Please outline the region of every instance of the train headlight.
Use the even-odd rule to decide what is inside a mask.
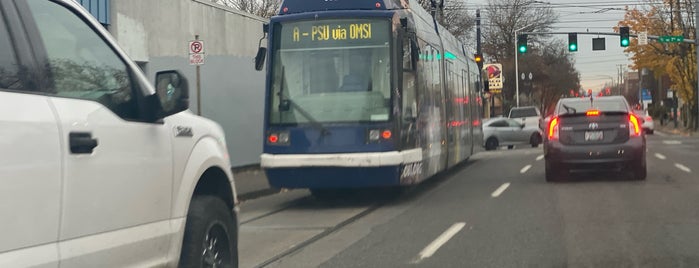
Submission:
[[[369,141],[372,142],[377,142],[380,138],[381,134],[380,130],[377,129],[373,129],[369,131]]]
[[[278,131],[276,132],[270,132],[267,136],[267,143],[271,145],[289,145],[290,143],[290,135],[288,131]]]
[[[288,144],[290,139],[289,137],[289,133],[287,132],[280,132],[279,135],[279,143],[284,144]]]

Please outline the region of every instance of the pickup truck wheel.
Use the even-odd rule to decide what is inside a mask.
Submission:
[[[213,196],[194,196],[191,203],[187,217],[182,249],[179,267],[194,268],[215,267],[238,268],[237,238],[236,225],[232,213],[221,199]]]

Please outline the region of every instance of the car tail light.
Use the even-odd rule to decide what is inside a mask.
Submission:
[[[559,119],[558,117],[554,117],[550,122],[548,129],[548,139],[551,140],[557,140],[559,137]]]
[[[589,110],[586,112],[586,116],[598,116],[600,115],[600,111],[598,110]]]
[[[651,116],[646,116],[645,119],[645,121],[652,121],[653,120]]]
[[[634,136],[639,136],[641,135],[641,131],[640,124],[638,119],[635,115],[631,114],[629,116],[629,135],[633,137]]]

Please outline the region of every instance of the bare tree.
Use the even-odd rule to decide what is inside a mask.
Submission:
[[[529,0],[489,0],[483,16],[485,20],[484,26],[483,51],[491,62],[502,63],[505,78],[503,92],[499,97],[503,99],[504,106],[503,113],[509,105],[510,107],[515,94],[515,84],[518,77],[515,73],[514,63],[515,31],[524,32],[549,32],[552,28],[553,24],[558,21],[558,16],[549,5],[539,3]],[[547,46],[557,47],[556,43],[547,43],[543,35],[529,35],[528,42],[531,49],[520,57],[520,63],[538,61],[538,57],[549,56],[544,53]],[[543,79],[548,79],[547,76],[534,75],[539,83]],[[533,90],[543,90],[544,88],[540,86]],[[536,95],[542,95],[539,91]]]
[[[528,0],[489,0],[484,17],[486,20],[484,36],[484,51],[497,60],[509,59],[513,57],[515,44],[515,40],[514,31],[523,28],[521,31],[538,32],[545,32],[550,31],[554,23],[558,21],[558,16],[550,6],[541,4]],[[540,38],[536,35],[529,35],[529,43],[536,43]]]
[[[444,7],[440,10],[443,12],[438,12],[437,21],[443,26],[452,34],[465,43],[471,43],[473,42],[468,42],[473,33],[471,33],[475,23],[474,16],[470,16],[466,6],[466,2],[462,0],[444,0]],[[433,9],[439,10],[440,0],[417,0],[423,8],[429,12]]]
[[[277,13],[280,7],[282,0],[210,0],[213,2],[223,5],[227,6],[265,18],[269,18]]]

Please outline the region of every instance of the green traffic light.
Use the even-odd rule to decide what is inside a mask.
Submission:
[[[527,47],[525,46],[519,46],[519,52],[521,53],[525,53],[527,51]]]
[[[629,45],[629,40],[627,39],[622,39],[621,42],[621,46],[624,46],[625,47]]]
[[[577,51],[577,45],[575,44],[570,44],[569,47],[569,51]]]

